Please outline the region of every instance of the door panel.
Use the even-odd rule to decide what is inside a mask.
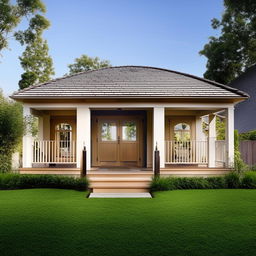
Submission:
[[[123,117],[111,117],[111,119],[106,117],[99,118],[97,122],[98,126],[97,131],[98,131],[97,140],[97,155],[96,159],[99,166],[141,166],[142,164],[141,156],[142,152],[142,145],[143,141],[141,135],[142,131],[141,119],[133,117]]]
[[[123,162],[132,162],[136,164],[137,164],[139,159],[138,148],[139,143],[138,142],[139,137],[138,134],[138,126],[137,121],[133,120],[124,120],[126,121],[121,121],[120,130],[121,135],[120,146],[120,161]]]
[[[100,162],[107,162],[110,164],[114,163],[118,161],[118,124],[116,121],[104,120],[99,123],[98,132],[98,158]]]
[[[120,144],[120,161],[123,162],[129,162],[127,161],[133,162],[137,164],[138,160],[138,147],[136,143],[132,143],[127,142]]]

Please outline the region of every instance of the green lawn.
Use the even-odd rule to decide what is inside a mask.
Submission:
[[[47,256],[54,255],[68,256],[77,255],[112,255],[146,256],[150,255],[159,256],[169,255],[204,256],[222,256],[256,255],[256,190],[197,190],[175,191],[156,193],[155,199],[87,199],[84,192],[52,189],[32,189],[30,190],[0,191],[0,255],[20,256],[41,255]]]

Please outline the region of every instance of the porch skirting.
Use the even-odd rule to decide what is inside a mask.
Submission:
[[[164,177],[168,176],[189,177],[200,177],[217,176],[224,175],[230,172],[233,169],[223,168],[219,168],[197,167],[187,167],[189,168],[183,167],[168,167],[160,169],[160,176]],[[88,171],[88,177],[91,177],[95,175],[100,175],[106,177],[116,177],[119,175],[125,175],[128,177],[132,177],[147,176],[151,178],[153,175],[153,170],[145,168],[122,169],[122,168],[115,169],[107,168],[96,168]],[[62,175],[80,177],[81,173],[81,170],[77,168],[20,168],[19,171],[20,174],[43,174],[58,175]]]

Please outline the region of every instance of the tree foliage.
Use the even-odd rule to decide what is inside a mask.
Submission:
[[[203,77],[222,83],[226,84],[230,82],[242,73],[247,68],[256,63],[256,0],[241,0],[237,1],[229,0],[224,0],[224,4],[225,10],[222,16],[221,20],[215,19],[212,20],[212,25],[213,29],[220,31],[220,35],[210,37],[209,41],[199,53],[207,58],[207,69]]]
[[[7,172],[11,170],[11,164],[12,154],[19,143],[23,134],[24,130],[24,125],[22,113],[22,108],[20,104],[9,100],[4,97],[0,90],[0,172]]]
[[[43,16],[39,14],[36,14],[35,16],[30,19],[29,26],[25,31],[19,31],[14,33],[15,38],[22,44],[20,45],[28,44],[35,41],[39,36],[41,36],[44,30],[49,28],[50,24],[49,20],[48,20]]]
[[[41,12],[45,12],[45,7],[41,0],[18,0],[14,1],[6,0],[0,0],[0,51],[8,47],[8,39],[12,36],[10,35],[17,26],[21,21],[23,17],[27,17],[29,16],[27,15],[34,14],[39,11]]]
[[[20,58],[19,57],[21,65],[25,71],[21,76],[21,80],[19,82],[19,86],[21,90],[31,85],[38,83],[42,83],[48,81],[53,74],[54,74],[52,58],[49,55],[48,50],[49,50],[48,46],[47,41],[42,39],[41,37],[37,37],[34,41],[28,44],[25,50]]]
[[[74,74],[79,72],[97,69],[106,67],[110,67],[111,65],[109,60],[100,60],[100,58],[98,57],[90,57],[86,55],[82,55],[81,57],[75,59],[75,61],[73,64],[69,64],[68,66],[69,70],[69,74]]]
[[[221,118],[217,116],[216,119],[216,130],[217,140],[225,140],[225,136],[226,124],[225,119],[221,119]]]
[[[251,131],[239,134],[239,138],[242,140],[256,140],[256,130],[253,130]]]
[[[42,83],[48,81],[54,73],[53,64],[52,59],[49,54],[49,50],[47,41],[42,38],[42,32],[50,26],[50,22],[44,17],[41,15],[37,14],[31,18],[28,29],[24,31],[19,31],[15,33],[15,37],[22,45],[26,45],[25,51],[23,53],[21,57],[19,57],[22,68],[26,71],[21,75],[21,79],[19,82],[19,86],[21,90],[31,85],[38,83]]]

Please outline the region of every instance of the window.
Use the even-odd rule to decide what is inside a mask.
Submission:
[[[116,141],[117,139],[117,126],[115,122],[105,122],[101,124],[101,141]]]
[[[61,123],[55,126],[55,136],[59,150],[59,155],[63,157],[68,157],[71,149],[72,135],[72,127],[70,124],[66,123]]]
[[[122,140],[127,141],[136,141],[137,137],[136,134],[136,123],[133,121],[127,121],[122,124]]]
[[[65,123],[61,123],[56,126],[56,140],[61,141],[71,141],[72,139],[72,126],[69,124]]]
[[[191,136],[190,131],[190,125],[189,125],[185,123],[180,123],[174,126],[174,137],[175,141],[189,141]]]

